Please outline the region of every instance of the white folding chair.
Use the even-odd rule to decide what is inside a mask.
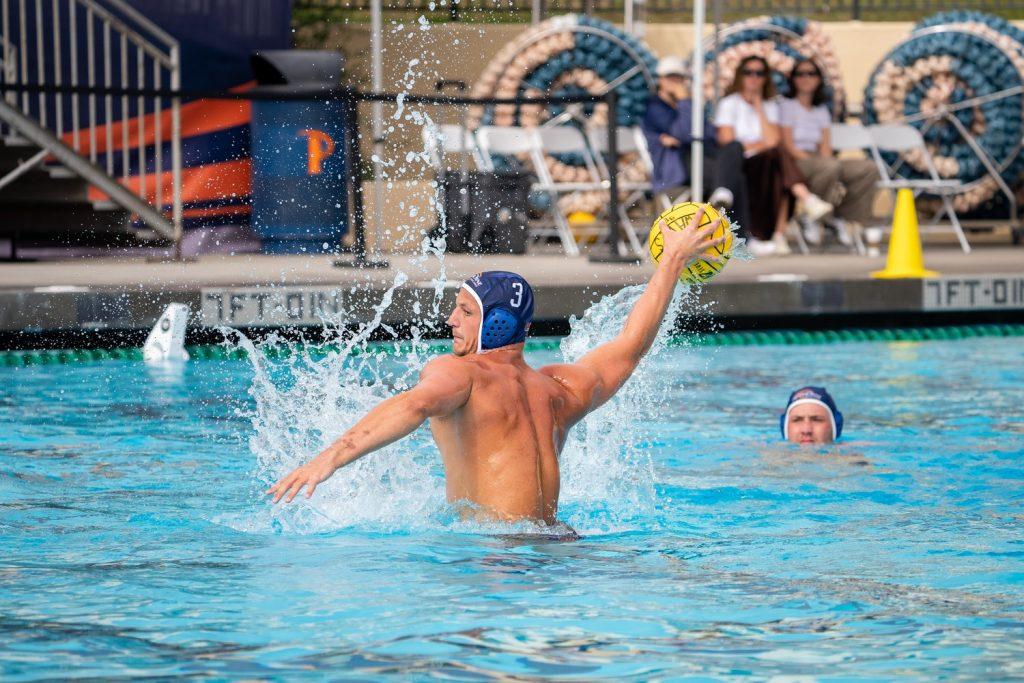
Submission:
[[[472,135],[462,126],[451,124],[437,124],[430,122],[422,127],[422,138],[429,161],[434,171],[443,201],[439,210],[449,212],[456,204],[450,202],[447,193],[452,190],[447,181],[449,173],[459,177],[470,168],[469,158],[472,158],[474,168],[480,169],[480,152]],[[449,225],[453,225],[468,216],[470,204],[468,194],[462,193],[456,215],[450,213],[445,217]],[[448,154],[460,154],[459,165],[455,168],[449,168],[446,158]],[[463,178],[464,183],[468,180]]]
[[[431,164],[436,171],[445,168],[444,159],[446,154],[468,154],[476,168],[482,168],[480,151],[471,133],[460,126],[452,124],[438,124],[430,123],[422,127],[422,138]]]
[[[647,193],[653,193],[654,198],[663,210],[670,208],[672,204],[668,196],[662,192],[654,193],[650,179],[653,175],[653,163],[642,132],[639,127],[617,127],[616,132],[616,143],[619,154],[636,154],[642,165],[647,179],[643,181],[635,181],[619,180],[618,185],[620,190],[628,193],[625,199],[619,203],[619,211],[622,224],[631,228],[626,232],[631,246],[642,251],[640,245],[646,238],[646,230],[638,229],[628,217],[628,209],[647,197]],[[610,180],[610,171],[603,157],[607,154],[609,141],[607,127],[592,127],[587,130],[587,137],[594,154],[603,181]]]
[[[830,142],[834,151],[860,150],[870,151],[875,145],[870,131],[864,126],[860,124],[851,124],[833,123],[830,129]]]
[[[830,141],[832,149],[836,152],[855,150],[866,151],[874,160],[874,140],[869,130],[861,124],[848,124],[836,123],[831,125],[830,134]],[[865,256],[867,252],[861,231],[853,231],[854,245],[859,255]]]
[[[871,152],[882,179],[879,186],[895,190],[909,188],[916,194],[925,193],[938,196],[944,206],[934,217],[927,229],[935,229],[943,215],[947,216],[964,252],[969,253],[971,249],[959,220],[953,207],[950,197],[965,190],[965,185],[958,180],[941,178],[936,169],[931,155],[919,130],[913,126],[902,124],[871,125],[868,129],[872,140]],[[880,151],[895,152],[903,154],[916,153],[923,159],[929,178],[917,179],[906,179],[895,175],[896,168],[906,161],[901,157],[894,166],[888,165],[881,156]]]
[[[553,227],[549,229],[543,226],[530,228],[532,236],[542,236],[553,235],[558,237],[567,255],[575,256],[579,254],[579,249],[566,219],[558,208],[559,191],[555,186],[543,157],[540,137],[536,129],[507,126],[483,126],[476,130],[476,139],[481,152],[482,170],[495,171],[494,156],[497,155],[527,160],[537,178],[537,182],[533,184],[532,189],[541,191],[548,195],[550,201],[549,214],[551,215]]]
[[[580,192],[592,192],[597,191],[606,193],[609,187],[606,173],[603,178],[599,166],[604,162],[595,156],[581,131],[573,126],[539,127],[538,134],[543,153],[576,155],[583,159],[583,168],[588,179],[581,182],[554,182],[552,186],[562,196],[570,196]],[[627,249],[632,249],[637,255],[641,255],[641,248],[632,230],[625,230],[629,247],[619,239],[618,250],[624,254]],[[621,221],[625,215],[624,207],[620,202],[618,211]],[[605,234],[605,229],[598,228],[594,236]],[[546,164],[542,153],[538,162]],[[622,225],[629,225],[628,220],[624,220]]]
[[[652,185],[649,179],[653,177],[654,171],[653,161],[642,131],[639,127],[617,127],[616,132],[616,141],[619,153],[635,153],[640,160],[648,180],[643,182],[619,181],[620,189],[645,193],[652,191]],[[608,147],[608,138],[607,129],[603,127],[592,127],[587,130],[587,138],[595,154],[603,179],[607,180],[610,176],[607,165],[604,160]],[[660,192],[654,194],[655,199],[663,210],[671,208],[672,202],[666,193]]]
[[[575,154],[583,158],[587,180],[576,182],[551,181],[551,185],[563,193],[600,190],[607,189],[607,183],[602,182],[596,163],[583,135],[578,129],[570,125],[535,129],[540,146],[534,164],[542,163],[545,169],[549,168],[544,158],[544,154]]]

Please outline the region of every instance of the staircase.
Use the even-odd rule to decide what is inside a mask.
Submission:
[[[177,90],[180,85],[180,53],[177,41],[121,0],[0,0],[0,82],[5,88],[0,96],[0,240],[9,240],[14,259],[18,244],[48,244],[74,247],[179,243],[181,235],[181,167],[180,100],[145,91]]]
[[[10,239],[12,256],[16,257],[18,243],[49,244],[70,244],[86,246],[111,246],[120,242],[136,243],[140,237],[129,219],[129,212],[108,200],[89,200],[88,195],[89,184],[60,164],[42,164],[38,147],[22,138],[10,134],[0,141],[0,173],[7,177],[14,173],[21,173],[0,190],[0,239]]]

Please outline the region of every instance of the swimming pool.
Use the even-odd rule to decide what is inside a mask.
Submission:
[[[402,359],[381,359],[377,373],[359,369],[362,386],[338,387],[338,359],[320,366],[255,369],[246,361],[198,361],[177,370],[152,370],[135,361],[0,369],[0,633],[0,673],[5,680],[74,676],[337,677],[555,677],[580,680],[812,675],[831,679],[892,677],[1003,679],[1023,675],[1024,345],[1018,337],[956,341],[664,349],[621,401],[598,413],[566,455],[561,515],[585,536],[575,543],[506,536],[456,521],[442,504],[441,470],[425,433],[379,457],[305,506],[272,512],[259,493],[285,456],[305,457],[340,415],[317,406],[367,401],[381,391],[373,383],[402,384]],[[812,379],[831,388],[847,418],[846,443],[836,452],[800,452],[777,442],[777,414],[792,387]],[[550,351],[528,354],[535,365],[558,358]]]

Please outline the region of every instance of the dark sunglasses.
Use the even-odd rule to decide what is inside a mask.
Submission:
[[[766,70],[756,69],[745,69],[741,72],[746,76],[764,77],[766,74]]]
[[[818,77],[819,75],[817,71],[811,70],[799,70],[795,72],[795,76],[800,77],[811,76]]]

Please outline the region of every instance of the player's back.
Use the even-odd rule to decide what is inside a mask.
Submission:
[[[448,501],[465,501],[480,506],[482,515],[501,518],[531,518],[553,523],[557,509],[559,475],[557,457],[566,427],[558,422],[566,399],[565,390],[558,382],[526,365],[519,350],[508,349],[460,358],[470,369],[473,383],[469,399],[460,409],[446,417],[431,419],[431,428],[445,464]]]

